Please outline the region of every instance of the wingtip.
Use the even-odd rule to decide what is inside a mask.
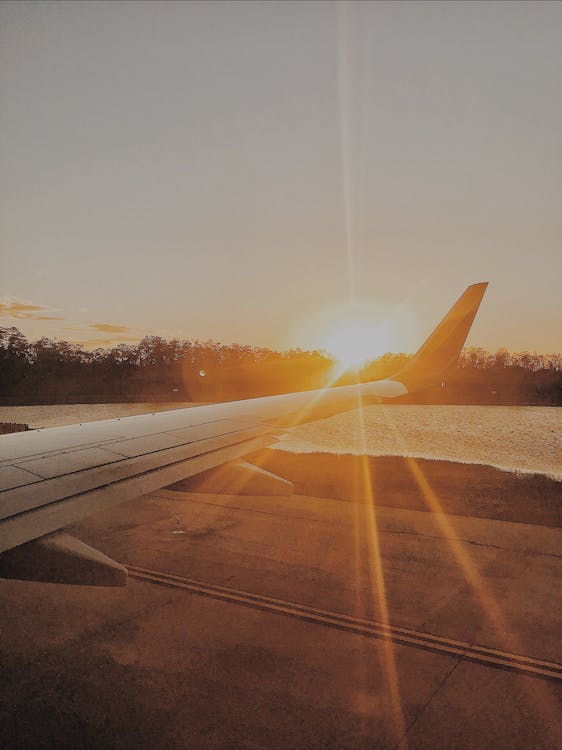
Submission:
[[[462,296],[465,298],[482,299],[490,282],[486,281],[474,283],[468,286]]]

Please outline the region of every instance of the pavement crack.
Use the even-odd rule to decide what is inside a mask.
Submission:
[[[558,559],[562,557],[560,554],[531,549],[523,549],[519,550],[511,547],[489,542],[483,542],[472,539],[463,538],[455,536],[452,537],[440,534],[431,534],[401,529],[381,529],[380,533],[389,535],[402,536],[413,536],[426,539],[445,541],[452,539],[460,543],[486,548],[495,549],[509,552],[520,553],[535,557],[552,557]]]
[[[459,665],[464,660],[461,655],[446,672],[444,676],[437,686],[429,696],[425,703],[421,706],[407,726],[403,734],[399,739],[397,743],[391,750],[407,750],[408,745],[407,738],[409,734],[414,727],[433,701],[437,694],[441,692],[447,682]]]

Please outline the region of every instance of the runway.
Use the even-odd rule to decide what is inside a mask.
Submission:
[[[128,566],[131,580],[125,589],[101,589],[11,581],[0,581],[2,689],[0,731],[9,750],[36,748],[204,749],[265,748],[377,750],[558,748],[562,700],[560,627],[562,600],[560,592],[562,531],[556,527],[486,518],[481,498],[478,518],[386,506],[382,490],[376,508],[347,500],[300,495],[284,498],[205,495],[162,490],[88,519],[69,531]],[[495,602],[503,628],[486,607]],[[377,558],[383,573],[383,590],[377,580]],[[470,561],[473,578],[461,565]]]

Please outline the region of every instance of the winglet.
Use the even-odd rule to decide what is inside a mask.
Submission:
[[[445,372],[458,358],[469,332],[489,282],[481,282],[469,286],[463,293],[416,353],[401,370],[389,379],[404,384],[409,392],[434,385],[440,382]]]

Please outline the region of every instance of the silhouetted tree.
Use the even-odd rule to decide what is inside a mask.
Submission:
[[[400,370],[409,359],[408,355],[387,353],[363,366],[359,372],[346,372],[334,382],[335,363],[325,352],[296,350],[281,352],[237,343],[226,345],[213,341],[166,339],[159,336],[146,336],[136,345],[119,344],[112,348],[89,351],[67,341],[54,341],[45,337],[30,343],[16,327],[0,328],[0,400],[4,403],[41,403],[136,400],[229,400],[385,378]],[[562,404],[562,354],[510,353],[504,348],[492,353],[480,348],[469,348],[462,353],[458,364],[446,376],[446,386],[415,395],[415,400],[436,403],[491,403]]]

